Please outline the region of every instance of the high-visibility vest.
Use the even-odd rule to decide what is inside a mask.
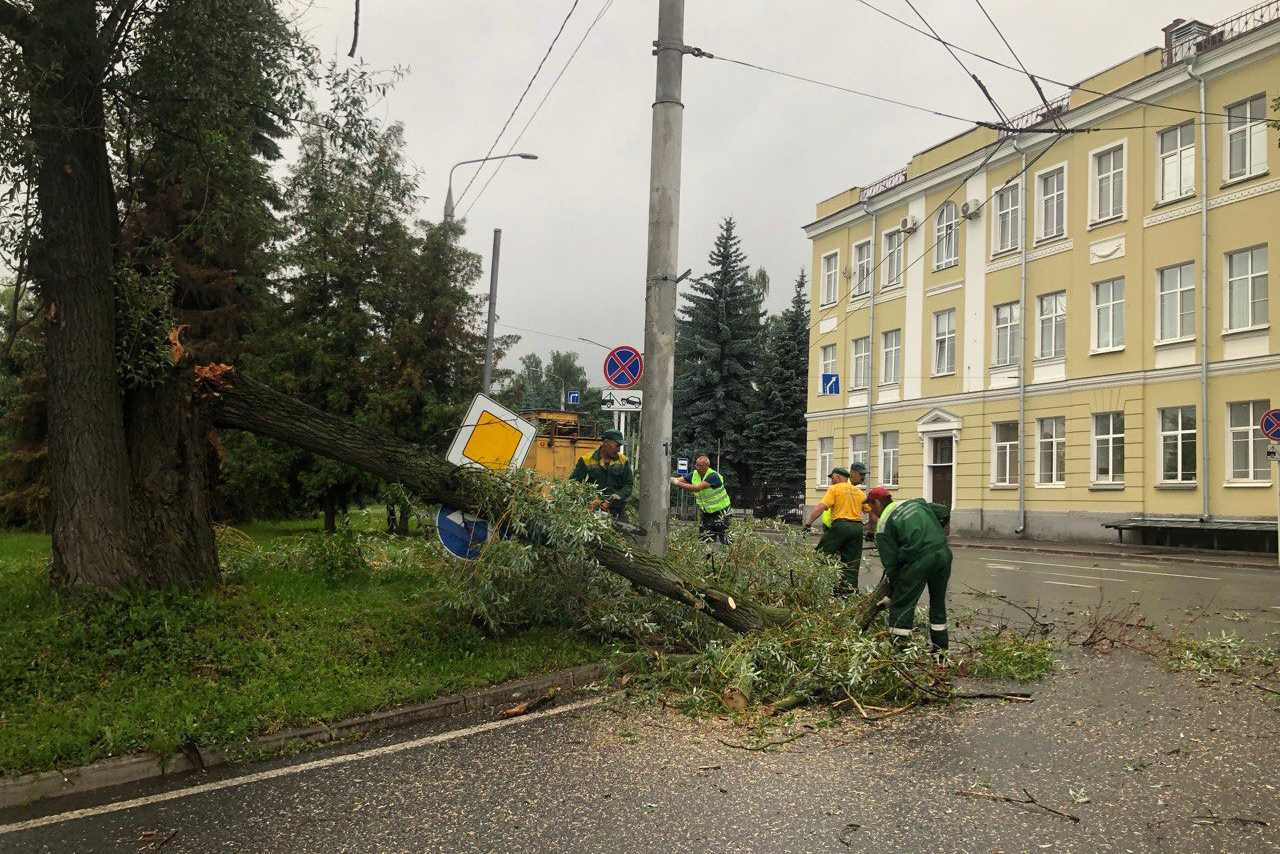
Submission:
[[[830,527],[832,520],[830,507],[823,512],[822,517],[822,522],[826,527]]]
[[[731,507],[731,501],[721,476],[721,487],[710,487],[706,489],[694,492],[697,505],[702,512],[709,513],[720,511]],[[701,484],[705,478],[695,470],[691,476],[690,481],[693,486]],[[707,475],[716,474],[715,470],[708,468]]]

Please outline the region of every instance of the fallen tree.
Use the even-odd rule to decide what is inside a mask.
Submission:
[[[393,483],[400,483],[424,503],[441,503],[489,519],[503,519],[511,503],[513,484],[499,473],[472,467],[459,467],[393,435],[317,409],[281,393],[223,364],[196,367],[197,395],[209,406],[215,426],[253,432],[348,464]],[[591,549],[591,556],[604,568],[640,587],[691,607],[737,632],[756,631],[793,622],[799,616],[788,610],[764,605],[705,584],[689,569],[645,552],[638,541],[617,528],[609,530]],[[888,588],[883,580],[853,611],[851,623],[864,632],[873,622]]]

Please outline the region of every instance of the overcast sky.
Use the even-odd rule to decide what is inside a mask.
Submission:
[[[468,210],[466,246],[484,256],[486,289],[493,228],[502,228],[498,330],[523,336],[507,364],[528,352],[574,349],[597,384],[604,350],[559,336],[642,347],[651,107],[654,89],[657,0],[580,0],[559,41],[495,153],[506,153],[595,17],[609,7],[516,147],[541,159],[509,161],[481,197],[487,169],[458,204],[458,215]],[[679,267],[700,274],[722,217],[734,216],[750,264],[771,274],[770,310],[784,308],[799,270],[810,265],[809,245],[802,232],[818,201],[903,167],[913,153],[965,129],[966,124],[721,62],[687,57],[684,64],[684,141]],[[486,154],[574,0],[364,0],[358,55],[372,67],[406,66],[410,71],[381,109],[406,126],[407,154],[422,173],[425,217],[440,219],[450,165]],[[885,19],[854,0],[687,0],[685,42],[716,54],[987,121],[996,117],[984,98],[942,46]],[[1034,3],[1023,0],[982,0],[1031,71],[1071,83],[1162,42],[1161,28],[1177,16],[1214,23],[1246,7],[1248,0],[1080,0]],[[973,0],[916,0],[916,5],[946,40],[1007,62],[1009,55]],[[318,46],[343,58],[351,43],[352,0],[320,0],[303,18]],[[1007,114],[1022,112],[1038,100],[1026,77],[974,60],[969,61]],[[900,17],[914,20],[905,0],[869,0]],[[455,199],[463,190],[474,166],[455,172]],[[1047,86],[1050,98],[1065,90]]]

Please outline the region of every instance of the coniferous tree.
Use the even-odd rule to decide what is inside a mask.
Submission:
[[[707,454],[731,479],[731,496],[735,487],[740,501],[748,502],[752,487],[749,439],[750,415],[759,402],[755,383],[763,334],[761,301],[768,277],[752,276],[740,243],[733,218],[725,218],[708,259],[710,271],[693,282],[680,311],[677,327],[678,372],[675,382],[675,438],[680,455]]]

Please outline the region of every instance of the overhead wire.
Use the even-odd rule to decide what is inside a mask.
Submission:
[[[572,4],[555,35],[522,93],[498,133],[485,156],[486,160],[493,152],[540,73],[566,26],[581,0],[573,0]],[[456,200],[460,203],[485,165],[481,161],[466,186]]]
[[[613,5],[614,0],[605,0],[600,10],[590,24],[542,98],[508,149],[506,153],[511,154],[533,122],[595,27]],[[507,161],[505,159],[496,161],[496,167],[462,215],[463,220],[470,213]]]
[[[961,68],[974,82],[995,111],[1000,122],[1007,125],[1009,121],[1008,117],[1000,107],[981,79],[969,69],[947,42],[941,38],[937,31],[928,21],[911,0],[904,0],[921,21],[944,47]]]
[[[1058,129],[1064,129],[1065,125],[1061,120],[1057,111],[1050,105],[1049,100],[1036,77],[1028,71],[1021,59],[983,4],[981,0],[975,0],[975,2],[1008,50],[1011,55],[1029,79],[1045,107],[1047,116],[1051,117]]]

